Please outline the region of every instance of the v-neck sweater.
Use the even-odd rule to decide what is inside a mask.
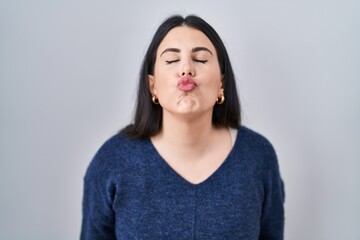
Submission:
[[[234,145],[228,156],[217,170],[205,180],[198,184],[192,184],[183,178],[163,160],[149,139],[132,140],[119,133],[107,140],[94,156],[87,170],[84,180],[83,211],[83,219],[80,239],[238,239],[248,240],[269,239],[283,239],[284,223],[284,189],[275,152],[270,142],[263,136],[245,127],[241,127],[238,131]]]

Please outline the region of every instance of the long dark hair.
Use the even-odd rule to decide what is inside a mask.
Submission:
[[[153,75],[156,58],[157,49],[164,38],[170,30],[176,27],[185,25],[196,29],[204,33],[212,43],[216,49],[221,72],[223,76],[223,81],[224,95],[226,99],[222,105],[215,104],[213,112],[212,122],[215,127],[231,127],[236,128],[240,127],[241,121],[241,113],[240,104],[236,87],[235,79],[228,54],[224,45],[218,34],[209,24],[199,17],[192,15],[185,17],[185,18],[177,14],[166,19],[158,28],[152,40],[144,57],[140,73],[138,88],[136,108],[133,122],[121,130],[121,132],[133,139],[148,138],[153,136],[160,131],[162,124],[162,107],[153,103],[151,99],[152,97],[148,83],[148,74]]]

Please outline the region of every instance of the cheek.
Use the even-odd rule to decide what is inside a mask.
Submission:
[[[172,82],[171,79],[163,76],[158,76],[155,80],[155,84],[156,88],[157,96],[162,99],[166,99],[170,96],[174,96],[174,90],[175,92],[177,88],[175,86]]]
[[[207,85],[207,87],[215,91],[221,90],[220,89],[222,85],[221,82],[221,76],[218,75],[216,71],[215,73],[211,74],[209,74],[206,82],[205,85]]]
[[[155,87],[157,91],[160,91],[165,88],[168,87],[170,82],[168,76],[167,78],[166,74],[162,73],[163,74],[158,74],[156,71],[154,74],[154,81]]]
[[[154,77],[156,85],[160,87],[165,86],[171,85],[171,83],[173,79],[173,72],[172,72],[168,69],[164,69],[163,67],[156,65],[155,64]]]
[[[211,84],[215,86],[220,87],[221,85],[221,80],[222,78],[219,66],[218,65],[214,63],[214,64],[208,66],[207,69],[204,70],[205,79],[208,79],[209,84]]]
[[[156,83],[156,87],[158,91],[166,89],[170,89],[169,88],[171,85],[171,81],[170,81],[166,78],[157,78],[155,82]]]

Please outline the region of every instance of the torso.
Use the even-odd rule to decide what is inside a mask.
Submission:
[[[191,174],[180,177],[166,162],[159,154],[149,139],[137,140],[131,140],[119,133],[104,144],[94,158],[87,171],[85,178],[84,212],[85,218],[82,236],[93,239],[227,239],[251,240],[262,239],[281,239],[283,224],[282,187],[276,157],[270,144],[261,136],[243,127],[238,131],[235,144],[225,160],[218,161],[219,167],[206,172],[208,178],[198,184],[193,184],[185,180],[184,176],[190,180],[194,180]],[[218,140],[217,145],[226,145]]]

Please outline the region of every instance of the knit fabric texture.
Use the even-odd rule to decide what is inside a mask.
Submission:
[[[275,152],[269,141],[261,135],[245,127],[241,127],[238,131],[235,143],[231,151],[223,163],[209,178],[198,184],[193,184],[187,181],[171,168],[159,154],[149,139],[137,140],[130,140],[120,133],[107,140],[93,158],[88,168],[84,179],[83,216],[81,235],[81,239],[182,239],[229,239],[252,240],[266,239],[279,240],[283,239],[284,223],[284,189]]]

